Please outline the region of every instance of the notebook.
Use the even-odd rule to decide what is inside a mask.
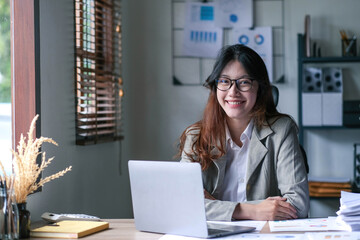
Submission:
[[[149,161],[131,160],[128,162],[134,218],[136,229],[142,231],[171,234],[194,237],[207,238],[222,236],[253,231],[255,227],[232,226],[221,224],[211,224],[210,230],[206,220],[203,185],[202,183],[201,166],[197,163],[186,163],[163,161]]]
[[[109,228],[109,222],[93,221],[72,221],[66,220],[62,221],[52,224],[50,224],[36,228],[32,229],[30,233],[31,238],[32,237],[58,238],[78,238],[83,237],[96,232]]]

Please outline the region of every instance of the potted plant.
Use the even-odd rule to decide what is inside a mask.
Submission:
[[[50,138],[44,137],[34,138],[34,134],[35,124],[38,118],[37,114],[32,121],[29,131],[27,135],[27,140],[22,133],[16,151],[12,150],[13,157],[12,161],[13,175],[9,176],[7,175],[3,166],[0,161],[0,167],[3,174],[3,178],[8,184],[11,183],[19,212],[19,232],[20,238],[24,238],[29,237],[30,231],[30,214],[26,208],[27,196],[40,188],[46,183],[62,176],[66,173],[71,170],[72,166],[70,166],[63,170],[44,178],[41,175],[42,171],[51,163],[54,157],[46,159],[46,153],[39,151],[43,143],[50,143],[59,146],[56,142]],[[40,163],[37,162],[38,156],[42,157]]]

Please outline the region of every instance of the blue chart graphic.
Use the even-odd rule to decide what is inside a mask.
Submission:
[[[190,38],[191,42],[195,42],[212,43],[216,43],[217,38],[217,34],[216,32],[198,31],[191,31],[190,34]]]
[[[260,45],[264,43],[264,39],[263,35],[259,34],[258,34],[256,35],[255,35],[254,39],[256,44]]]
[[[241,35],[238,40],[240,44],[244,44],[245,45],[249,43],[249,37],[246,35]]]
[[[254,37],[254,41],[256,45],[261,45],[263,44],[265,40],[263,35],[259,34],[256,34]],[[249,44],[249,36],[248,36],[244,34],[242,35],[238,38],[238,42],[245,45]]]
[[[232,14],[228,17],[230,18],[230,22],[235,23],[238,21],[238,16],[236,14]]]
[[[204,21],[213,21],[214,19],[214,7],[210,6],[201,6],[200,19]]]

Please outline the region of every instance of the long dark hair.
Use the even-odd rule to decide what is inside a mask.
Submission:
[[[220,52],[214,65],[212,72],[205,82],[204,86],[210,89],[208,101],[204,111],[202,120],[190,126],[180,135],[179,156],[184,149],[186,137],[190,134],[196,135],[192,147],[192,151],[184,153],[193,161],[200,162],[203,169],[207,169],[212,161],[217,159],[224,155],[226,150],[225,139],[225,122],[226,114],[220,105],[217,99],[216,89],[216,82],[225,67],[230,61],[235,60],[240,62],[250,77],[258,82],[258,87],[256,103],[250,113],[256,127],[269,126],[275,121],[269,122],[270,119],[277,119],[285,114],[279,113],[276,109],[272,94],[272,88],[264,61],[253,49],[241,44],[237,44],[223,47]],[[216,147],[218,151],[210,152]]]

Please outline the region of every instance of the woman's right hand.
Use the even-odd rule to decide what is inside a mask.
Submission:
[[[216,200],[213,196],[204,189],[204,195],[206,199],[215,200]]]
[[[258,204],[248,204],[244,203],[238,204],[234,212],[233,217],[237,219],[242,219],[263,220],[280,220],[297,219],[297,210],[289,203],[285,201],[288,199],[278,196],[275,197],[270,197]]]

